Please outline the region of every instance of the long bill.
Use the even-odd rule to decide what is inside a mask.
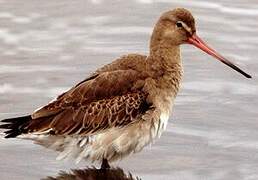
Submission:
[[[251,75],[248,74],[239,68],[228,60],[218,53],[213,49],[208,46],[204,41],[195,34],[193,34],[188,40],[187,42],[190,44],[191,44],[202,50],[208,54],[214,57],[223,63],[232,68],[243,75],[248,78],[252,78]]]

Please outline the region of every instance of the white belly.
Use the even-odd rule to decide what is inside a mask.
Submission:
[[[78,162],[83,159],[94,161],[100,161],[104,158],[108,159],[109,161],[113,161],[124,157],[132,153],[138,152],[142,150],[145,146],[151,143],[156,137],[160,137],[161,133],[165,130],[169,116],[168,114],[162,113],[159,121],[140,121],[123,128],[112,128],[102,133],[90,136],[83,136],[78,137],[72,136],[50,136],[40,135],[29,139],[33,139],[36,143],[55,150],[60,151],[60,153],[57,159],[75,158],[77,163]]]

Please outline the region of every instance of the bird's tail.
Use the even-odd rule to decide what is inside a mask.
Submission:
[[[4,132],[5,134],[5,138],[14,138],[19,135],[26,132],[25,128],[28,124],[32,118],[30,117],[32,116],[28,115],[20,117],[12,118],[1,120],[2,123],[4,123],[0,125],[0,129],[6,129],[8,130]]]

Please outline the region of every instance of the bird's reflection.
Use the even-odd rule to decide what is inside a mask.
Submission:
[[[68,171],[70,172],[60,171],[56,177],[48,177],[41,180],[142,180],[138,177],[133,177],[133,176],[130,172],[126,173],[125,174],[124,170],[118,167],[114,168],[106,169],[98,169],[94,167],[90,168],[80,169],[75,169]]]

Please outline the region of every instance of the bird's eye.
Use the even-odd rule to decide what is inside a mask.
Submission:
[[[181,22],[176,22],[176,26],[180,28],[181,27],[183,26]]]

